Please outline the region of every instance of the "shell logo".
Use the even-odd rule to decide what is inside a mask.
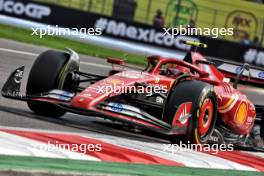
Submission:
[[[247,115],[247,104],[244,102],[242,102],[239,106],[236,113],[235,118],[235,122],[236,122],[240,125],[241,125],[245,122]]]
[[[225,113],[233,109],[237,102],[239,98],[240,97],[236,94],[233,94],[227,102],[223,105],[219,107],[218,108],[219,112],[221,113]]]

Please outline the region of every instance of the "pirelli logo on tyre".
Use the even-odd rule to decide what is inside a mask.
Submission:
[[[202,93],[202,96],[199,102],[199,107],[197,111],[197,117],[199,117],[200,113],[200,109],[202,106],[207,96],[210,92],[214,93],[214,91],[212,87],[204,90],[206,92]]]

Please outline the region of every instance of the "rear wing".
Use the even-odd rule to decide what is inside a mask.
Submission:
[[[246,68],[241,75],[239,79],[241,81],[245,83],[250,83],[264,85],[264,68],[247,64],[245,64],[228,60],[214,58],[208,57],[207,60],[214,63],[215,65],[225,76],[226,77],[234,79],[236,79],[237,75],[241,72],[243,68]]]

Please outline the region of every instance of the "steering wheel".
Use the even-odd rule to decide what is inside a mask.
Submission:
[[[175,72],[174,74],[173,69],[175,70],[177,68],[167,68],[166,70],[166,74],[169,76],[173,75],[173,76],[177,74],[179,72],[178,70],[176,74]]]

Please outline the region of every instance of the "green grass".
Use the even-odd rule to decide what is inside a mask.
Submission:
[[[91,174],[93,173],[109,175],[124,175],[131,176],[129,175],[152,176],[263,176],[264,174],[259,172],[241,171],[218,169],[190,168],[186,167],[165,166],[161,165],[148,165],[140,164],[120,163],[104,162],[86,161],[80,160],[58,159],[44,158],[30,157],[8,156],[0,155],[0,171],[9,169],[28,170],[26,171],[35,170],[42,170],[52,172],[61,172],[59,171],[68,172],[74,172]]]
[[[72,49],[81,54],[98,57],[105,58],[109,56],[114,57],[122,58],[127,60],[128,63],[134,64],[141,65],[145,64],[145,58],[144,56],[136,55],[128,53],[125,53],[121,51],[110,49],[98,46],[80,42],[70,40],[59,37],[51,36],[44,36],[44,37],[40,39],[39,37],[35,35],[31,35],[32,31],[24,29],[11,26],[5,25],[0,24],[0,38],[10,39],[13,40],[26,43],[58,49],[63,49],[67,47]]]

